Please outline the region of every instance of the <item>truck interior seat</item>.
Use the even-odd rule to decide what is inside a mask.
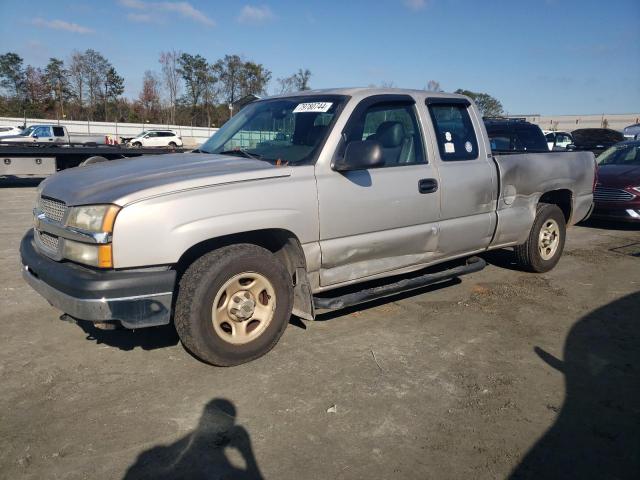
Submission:
[[[399,163],[400,156],[407,136],[406,135],[404,127],[402,123],[398,121],[385,121],[380,124],[377,129],[375,134],[371,135],[368,139],[377,141],[381,144],[383,156],[386,165],[394,165]]]

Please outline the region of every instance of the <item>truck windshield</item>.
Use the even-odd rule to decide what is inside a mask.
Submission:
[[[226,123],[222,128],[198,149],[200,152],[219,154],[237,154],[285,164],[300,164],[311,161],[326,137],[346,97],[333,95],[306,95],[301,96],[258,101],[247,106]]]

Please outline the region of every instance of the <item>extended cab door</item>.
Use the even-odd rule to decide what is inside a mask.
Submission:
[[[52,127],[53,131],[53,136],[54,140],[53,141],[57,143],[66,143],[68,140],[66,132],[65,127],[59,126],[54,126]]]
[[[323,164],[316,165],[316,172],[319,206],[321,260],[320,286],[329,286],[378,275],[426,263],[432,258],[437,248],[440,195],[438,174],[426,156],[421,126],[414,99],[408,95],[376,95],[364,99],[356,106],[342,131],[342,135],[333,156],[332,164],[343,157],[348,144],[365,140],[371,140],[379,143],[385,163],[383,167],[339,172]]]
[[[426,99],[426,106],[432,125],[433,137],[437,145],[438,164],[441,198],[440,241],[442,257],[460,256],[481,251],[489,245],[495,229],[498,180],[496,168],[484,140],[485,132],[480,119],[468,100],[461,98],[431,97]]]

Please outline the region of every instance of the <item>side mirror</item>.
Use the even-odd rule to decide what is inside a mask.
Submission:
[[[38,135],[37,134],[33,134],[32,137],[32,138],[37,139],[38,137]]]
[[[382,154],[382,149],[379,142],[371,140],[364,140],[362,141],[354,141],[349,143],[346,148],[345,153],[343,158],[335,162],[333,169],[340,172],[382,167],[385,163]]]
[[[567,144],[565,148],[567,149],[565,150],[575,150],[576,148],[575,144]]]

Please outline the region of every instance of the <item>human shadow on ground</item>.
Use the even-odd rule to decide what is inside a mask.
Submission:
[[[535,346],[535,352],[546,364],[564,375],[566,384],[566,398],[554,424],[535,444],[512,473],[511,479],[635,479],[640,478],[640,291],[596,309],[584,317],[573,326],[566,340],[563,360],[558,359],[541,348]]]
[[[236,408],[229,400],[217,398],[208,402],[204,409],[198,425],[195,430],[168,446],[158,445],[140,454],[135,462],[126,472],[123,480],[155,479],[162,480],[187,479],[191,480],[218,479],[263,479],[254,455],[249,434],[245,428],[236,424]],[[231,461],[228,455],[230,449],[236,450],[245,465],[240,466]]]

